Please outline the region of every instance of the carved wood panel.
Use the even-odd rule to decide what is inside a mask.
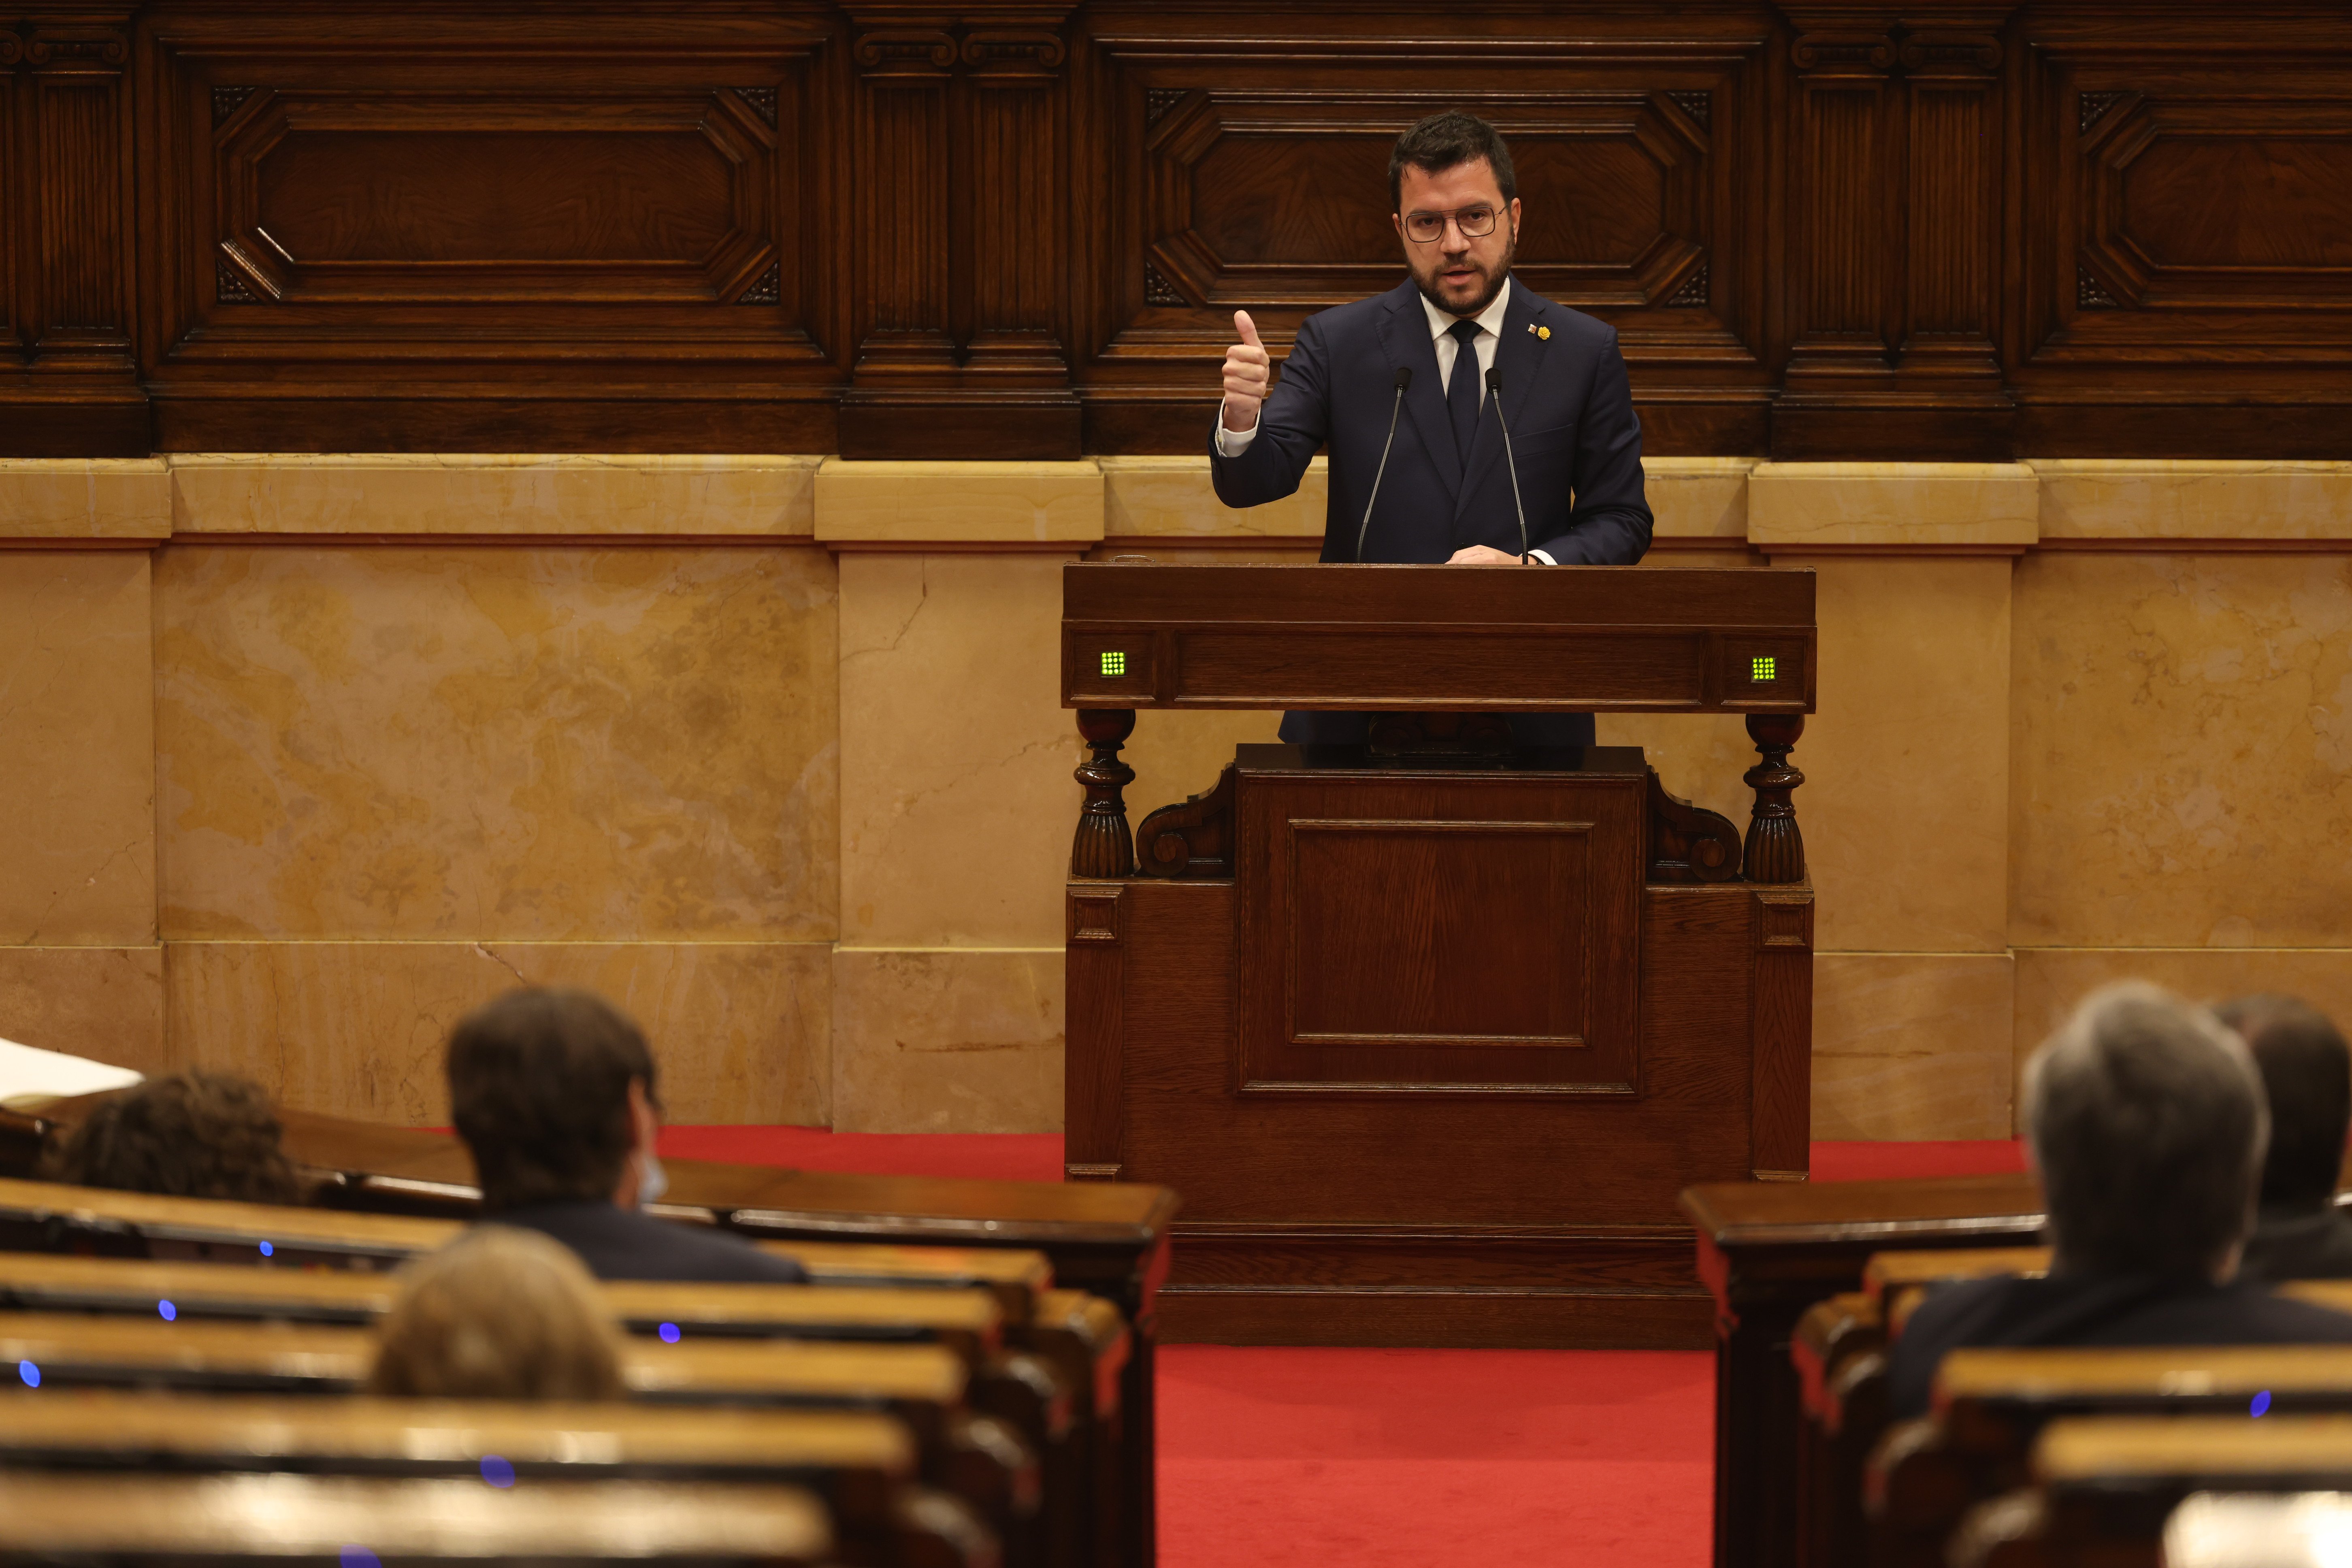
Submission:
[[[130,34],[120,9],[100,5],[18,18],[0,11],[0,425],[8,450],[38,456],[125,455],[146,450],[146,410],[135,384],[131,327],[130,98],[124,78],[131,53]]]
[[[1109,134],[1080,146],[1093,160],[1084,177],[1118,195],[1076,282],[1087,317],[1078,376],[1089,397],[1089,428],[1102,444],[1189,450],[1198,444],[1200,366],[1223,354],[1234,308],[1248,308],[1279,353],[1307,313],[1393,287],[1405,274],[1386,184],[1388,152],[1399,130],[1438,108],[1465,107],[1493,120],[1510,142],[1526,214],[1515,268],[1531,289],[1617,324],[1648,415],[1702,418],[1699,445],[1760,437],[1771,348],[1761,308],[1765,226],[1752,165],[1770,24],[1759,15],[1717,16],[1669,43],[1635,47],[1623,19],[1576,19],[1582,36],[1497,23],[1497,37],[1430,38],[1395,16],[1265,18],[1240,36],[1194,17],[1120,8],[1094,12],[1079,69],[1087,113]]]
[[[2013,321],[2002,354],[2022,407],[2015,439],[2038,450],[2323,457],[2340,455],[2352,376],[2352,40],[2344,13],[2305,14],[2300,27],[2252,12],[2228,28],[2170,17],[2134,34],[2070,13],[2039,19],[2027,37],[2021,252]]]
[[[390,9],[342,9],[331,19],[192,4],[157,8],[144,89],[154,103],[144,281],[150,311],[143,350],[167,447],[406,443],[434,428],[463,447],[533,446],[521,433],[543,426],[562,447],[617,440],[617,449],[708,449],[713,423],[736,432],[715,445],[832,446],[829,389],[843,369],[838,291],[810,216],[833,201],[833,26],[821,16],[754,20],[718,11],[652,18],[593,4],[568,14],[558,34],[520,12],[423,19],[406,27]],[[312,441],[285,441],[288,398],[302,398]]]

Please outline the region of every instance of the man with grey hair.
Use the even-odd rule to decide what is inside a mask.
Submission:
[[[1966,1346],[2133,1346],[2352,1342],[2352,1317],[2271,1293],[2237,1277],[2241,1253],[2252,1227],[2269,1126],[2263,1085],[2242,1043],[2215,1017],[2149,985],[2127,983],[2095,993],[2028,1063],[2021,1102],[2030,1153],[2043,1187],[2053,1257],[2047,1279],[1998,1278],[1958,1283],[1932,1293],[1906,1323],[1889,1370],[1890,1399],[1896,1415],[1917,1415],[1927,1409],[1935,1371],[1947,1351]]]

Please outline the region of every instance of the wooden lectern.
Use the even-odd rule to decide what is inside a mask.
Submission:
[[[1067,1176],[1170,1184],[1184,1201],[1160,1318],[1163,1337],[1230,1342],[1704,1347],[1713,1321],[1676,1194],[1697,1181],[1803,1179],[1808,1152],[1811,907],[1787,757],[1815,700],[1814,579],[1807,571],[1103,564],[1066,568],[1062,691],[1091,751],[1067,892]],[[1637,747],[1514,752],[1504,714],[1515,710],[1742,712],[1761,753],[1748,831],[1668,795]],[[1367,710],[1376,714],[1368,747],[1242,746],[1213,788],[1128,826],[1118,752],[1140,708]]]

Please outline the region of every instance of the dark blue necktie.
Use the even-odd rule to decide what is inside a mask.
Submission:
[[[1476,320],[1461,320],[1448,331],[1458,345],[1448,384],[1448,409],[1458,457],[1465,472],[1481,412],[1481,383],[1478,362],[1474,344],[1481,328]]]

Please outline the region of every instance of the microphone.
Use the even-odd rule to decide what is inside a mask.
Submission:
[[[1510,437],[1501,406],[1502,396],[1501,370],[1496,366],[1487,372],[1486,382],[1488,394],[1503,435],[1514,495],[1521,548],[1519,562],[1524,565],[1528,562],[1528,541],[1522,498]]]
[[[1403,396],[1412,380],[1413,371],[1409,367],[1398,367],[1394,374],[1395,396],[1393,400],[1391,422],[1360,527],[1356,560],[1361,564],[1370,520],[1392,444]]]

